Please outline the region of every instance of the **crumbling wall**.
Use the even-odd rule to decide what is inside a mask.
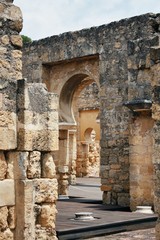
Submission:
[[[20,9],[12,4],[13,1],[2,0],[0,4],[0,24],[1,22],[0,49],[1,61],[0,70],[0,197],[0,239],[7,240],[37,239],[41,238],[50,239],[56,239],[55,225],[57,190],[57,182],[52,152],[58,149],[58,113],[57,109],[58,103],[57,95],[53,93],[48,93],[44,84],[28,84],[26,80],[22,80],[22,54],[21,50],[22,44],[22,40],[19,34],[22,28],[22,17]]]
[[[154,173],[153,168],[154,158],[152,157],[154,152],[154,140],[155,138],[153,130],[154,123],[154,119],[151,107],[152,102],[153,98],[152,93],[153,72],[152,70],[154,63],[152,57],[150,53],[150,49],[154,46],[159,46],[159,36],[158,31],[159,19],[158,15],[156,19],[150,19],[153,30],[154,35],[151,37],[137,40],[129,41],[128,44],[128,68],[129,80],[128,99],[130,103],[139,102],[134,110],[134,106],[133,106],[130,124],[130,199],[131,209],[135,210],[137,205],[154,205],[154,195],[153,191],[154,181]],[[150,101],[150,105],[146,110],[145,103],[143,107],[142,101],[148,102]]]
[[[130,184],[129,175],[130,169],[129,164],[129,124],[133,113],[123,106],[123,103],[129,100],[142,99],[151,97],[151,85],[150,78],[147,78],[150,67],[150,59],[149,55],[150,47],[157,45],[158,41],[157,39],[159,22],[158,21],[160,15],[150,14],[140,16],[131,18],[89,29],[85,29],[77,32],[70,32],[37,41],[29,45],[24,48],[24,63],[23,70],[24,76],[28,77],[30,82],[42,82],[43,65],[48,68],[55,64],[65,64],[81,61],[90,57],[96,57],[98,64],[99,87],[100,97],[100,116],[101,138],[100,144],[101,148],[101,189],[103,192],[103,201],[106,203],[122,205],[130,205]],[[54,67],[51,75],[50,71],[47,76],[54,82]],[[84,73],[88,70],[87,64]],[[59,84],[62,78],[63,85],[63,77],[59,80]],[[33,56],[29,56],[31,51]]]
[[[56,202],[58,195],[58,186],[56,176],[55,166],[52,152],[58,149],[58,116],[57,107],[58,103],[57,95],[53,93],[48,93],[44,85],[45,84],[28,84],[26,80],[18,80],[17,98],[18,134],[18,143],[16,152],[9,152],[9,161],[16,160],[16,165],[13,169],[16,179],[16,192],[17,216],[16,239],[39,239],[39,237],[56,239],[55,227],[56,207]],[[19,201],[21,203],[18,207]]]
[[[0,22],[1,26],[0,35],[0,54],[1,58],[0,63],[0,197],[0,239],[15,239],[16,219],[16,201],[15,182],[13,176],[13,166],[8,159],[8,151],[11,151],[17,147],[17,128],[16,123],[17,119],[16,112],[16,98],[17,84],[16,80],[22,78],[22,64],[21,59],[22,55],[21,51],[22,43],[21,37],[18,35],[22,28],[22,17],[20,9],[12,4],[12,1],[0,1]]]

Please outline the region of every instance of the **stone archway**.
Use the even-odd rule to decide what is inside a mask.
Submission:
[[[87,87],[92,89],[93,87],[95,90],[95,85],[94,80],[85,74],[76,74],[69,79],[64,85],[61,91],[59,101],[59,114],[60,116],[59,121],[60,139],[59,143],[60,148],[59,153],[58,173],[59,177],[59,189],[60,187],[59,195],[68,195],[68,183],[74,184],[76,181],[76,176],[79,176],[78,168],[79,170],[79,161],[83,164],[83,170],[82,176],[95,176],[95,172],[97,172],[96,176],[99,176],[99,165],[100,161],[99,152],[99,140],[100,130],[99,125],[96,121],[97,116],[99,113],[99,100],[98,95],[96,101],[94,99],[97,94],[98,85],[94,93],[89,95],[93,95],[90,100],[90,103],[88,102],[82,104],[84,95],[86,94],[85,90]],[[84,153],[84,156],[79,157],[84,145],[84,141],[81,137],[81,133],[83,128],[87,126],[91,126],[98,125],[95,126],[98,138],[95,142],[86,141],[86,145],[88,149],[88,154]],[[82,114],[87,117],[81,122]],[[91,166],[87,167],[89,162]],[[85,175],[85,171],[89,173]],[[64,137],[64,131],[65,133],[65,139]],[[86,125],[85,120],[87,123]]]
[[[76,179],[76,170],[77,148],[77,140],[79,140],[79,131],[80,133],[79,118],[80,110],[78,106],[79,104],[79,99],[84,97],[80,97],[80,94],[84,91],[86,87],[93,84],[94,88],[99,85],[99,62],[97,56],[89,56],[91,57],[77,59],[76,61],[62,62],[51,64],[47,64],[43,65],[43,69],[42,78],[48,89],[51,92],[57,93],[59,96],[59,151],[54,153],[54,157],[56,165],[57,170],[57,174],[59,185],[59,195],[68,196],[68,187],[69,183],[75,183]],[[96,106],[97,116],[100,108]],[[82,109],[86,111],[87,107],[82,106]]]

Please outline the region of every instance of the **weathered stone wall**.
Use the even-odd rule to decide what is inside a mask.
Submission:
[[[21,51],[22,43],[21,37],[18,35],[21,30],[22,26],[22,17],[20,9],[12,4],[11,1],[0,1],[0,23],[1,27],[0,32],[0,54],[1,58],[0,63],[0,197],[0,239],[15,239],[16,219],[16,202],[15,198],[16,194],[15,189],[15,182],[13,176],[13,164],[7,160],[7,151],[17,148],[17,130],[16,123],[17,119],[16,112],[16,97],[17,85],[16,80],[22,77],[22,64],[21,59],[22,55]]]
[[[154,206],[154,192],[153,188],[154,184],[153,179],[153,164],[152,160],[153,144],[153,130],[154,120],[151,118],[150,113],[144,111],[140,114],[138,116],[134,116],[132,121],[130,125],[130,137],[129,141],[130,145],[130,173],[129,171],[130,177],[130,205],[131,209],[135,211],[137,206]]]
[[[99,89],[96,83],[94,82],[90,84],[83,89],[82,88],[78,91],[81,93],[79,93],[77,98],[76,101],[77,106],[76,109],[81,110],[99,109],[100,107],[99,90]]]
[[[160,97],[159,99],[160,95],[159,96],[160,90],[160,46],[153,48],[151,48],[151,59],[153,64],[151,68],[152,72],[152,97],[153,101],[152,108],[152,117],[155,121],[153,131],[154,144],[153,145],[153,155],[154,173],[155,187],[154,185],[155,205],[155,212],[158,213],[158,219],[156,229],[156,240],[160,240],[160,159],[160,139]]]
[[[22,67],[21,54],[22,41],[19,33],[22,27],[22,18],[20,9],[14,6],[11,0],[1,0],[0,7],[0,46],[1,61],[0,70],[0,184],[0,239],[14,239],[18,240],[25,239],[56,239],[55,227],[56,203],[58,189],[56,175],[56,169],[53,157],[58,149],[58,130],[60,134],[59,140],[60,150],[57,155],[59,180],[61,184],[60,194],[66,194],[68,183],[73,180],[69,175],[71,171],[75,176],[76,136],[76,122],[77,116],[72,114],[76,106],[76,99],[81,89],[95,81],[99,88],[100,103],[101,149],[101,170],[103,201],[110,204],[129,205],[134,208],[140,204],[153,204],[152,184],[155,179],[155,210],[159,215],[159,145],[159,114],[160,104],[159,95],[160,89],[159,78],[160,66],[159,47],[160,15],[149,14],[124,20],[95,28],[87,29],[78,32],[68,33],[34,42],[24,47],[23,64],[23,74],[28,80],[20,80],[22,76],[21,67]],[[139,109],[139,114],[134,114],[124,106],[123,102],[152,99],[152,117],[150,108],[146,114],[142,113],[144,109]],[[158,217],[156,230],[157,240],[160,239],[160,221]],[[58,128],[58,115],[57,108],[59,108],[60,123]],[[146,193],[146,179],[149,186]],[[49,93],[43,83],[46,83]],[[87,101],[84,105],[91,105]],[[97,105],[96,100],[93,105]]]
[[[55,170],[55,165],[53,160],[52,151],[58,150],[58,99],[56,94],[47,92],[44,84],[28,84],[26,80],[22,80],[22,54],[21,50],[22,44],[22,40],[19,34],[22,27],[22,17],[20,9],[12,4],[13,1],[0,1],[0,53],[1,57],[0,64],[0,197],[0,239],[6,240],[39,239],[56,239],[55,227],[57,188],[57,182]]]
[[[100,101],[101,151],[101,172],[102,184],[101,189],[103,192],[103,201],[107,203],[123,205],[130,205],[129,160],[129,123],[132,113],[122,105],[128,100],[143,99],[151,99],[151,93],[150,70],[151,65],[150,58],[150,47],[154,46],[159,44],[158,35],[159,19],[159,15],[149,14],[123,20],[102,26],[71,33],[71,32],[34,42],[24,48],[24,63],[23,70],[24,76],[28,77],[30,82],[40,82],[49,80],[52,87],[55,81],[58,88],[62,88],[62,96],[66,91],[65,104],[69,98],[67,107],[71,110],[72,97],[68,98],[75,90],[77,85],[82,84],[82,78],[73,78],[75,70],[68,64],[76,64],[80,63],[85,66],[80,73],[88,76],[92,76],[91,79],[96,81],[100,88]],[[98,66],[98,73],[93,75],[89,73],[90,66],[89,62],[87,63],[86,59],[96,59]],[[60,66],[68,66],[67,72],[60,71],[56,71],[56,64]],[[71,76],[71,80],[65,85],[66,74]],[[72,118],[65,118],[64,122],[74,122]],[[72,87],[72,92],[66,90]]]
[[[139,104],[138,108],[132,110],[137,114],[132,114],[132,118],[130,126],[130,164],[130,200],[131,208],[134,210],[137,205],[154,205],[153,182],[154,178],[155,178],[153,169],[154,167],[154,157],[155,147],[154,138],[155,140],[154,125],[155,116],[154,103],[152,106],[152,115],[150,107],[147,109],[141,106],[140,101],[143,100],[153,102],[153,88],[154,74],[152,69],[156,68],[155,67],[155,62],[152,58],[153,52],[150,52],[153,46],[159,47],[159,30],[160,18],[158,15],[157,18],[150,20],[150,21],[154,35],[147,38],[134,40],[130,40],[128,43],[128,78],[129,82],[128,95],[128,99],[130,103],[138,100]],[[158,78],[158,70],[156,76]]]
[[[56,234],[55,231],[56,203],[58,190],[54,160],[53,161],[52,151],[58,150],[58,128],[57,95],[52,93],[48,93],[44,85],[42,84],[28,84],[26,80],[19,80],[18,83],[17,99],[18,133],[18,143],[16,152],[9,152],[10,162],[13,159],[18,163],[12,168],[16,178],[16,203],[18,208],[17,215],[16,239],[39,239],[39,236],[46,238],[54,238]],[[19,202],[21,202],[20,206],[18,207]]]

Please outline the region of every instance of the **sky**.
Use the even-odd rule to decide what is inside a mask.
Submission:
[[[20,33],[29,37],[33,40],[36,40],[54,35],[60,34],[64,32],[73,31],[79,30],[85,28],[89,28],[93,26],[98,26],[122,19],[147,13],[151,12],[154,13],[160,13],[160,0],[14,0],[14,4],[20,7],[22,11],[23,17],[23,31]]]

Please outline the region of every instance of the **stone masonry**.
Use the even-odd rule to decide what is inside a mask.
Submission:
[[[20,240],[24,239],[28,240],[39,239],[56,239],[55,226],[57,191],[58,186],[57,182],[54,162],[52,152],[58,149],[58,99],[56,94],[48,92],[44,84],[28,83],[26,79],[22,79],[22,40],[19,34],[22,28],[22,17],[20,9],[12,4],[13,1],[0,1],[0,52],[1,56],[0,63],[0,240]]]
[[[45,82],[49,92],[56,92],[59,96],[59,131],[66,131],[66,145],[65,156],[58,160],[65,166],[64,174],[69,176],[68,167],[69,161],[67,160],[69,155],[69,131],[78,131],[79,121],[74,114],[76,96],[81,86],[88,85],[92,82],[96,83],[99,89],[100,109],[100,129],[101,133],[100,142],[100,163],[101,189],[103,192],[103,202],[109,204],[117,204],[123,206],[130,206],[133,211],[137,205],[155,205],[155,211],[158,211],[158,207],[159,191],[153,192],[153,186],[155,182],[155,191],[158,185],[158,158],[159,154],[157,150],[159,145],[158,125],[159,117],[159,100],[154,101],[154,98],[159,99],[159,67],[158,63],[159,59],[159,48],[160,14],[147,14],[140,16],[131,18],[96,27],[75,32],[70,32],[48,38],[39,40],[25,46],[23,50],[23,75],[27,78],[29,82],[38,83]]]
[[[56,213],[56,202],[58,195],[68,195],[68,188],[69,182],[75,181],[77,158],[77,144],[80,139],[81,130],[80,121],[81,111],[86,109],[78,109],[78,98],[84,99],[82,90],[90,84],[96,84],[99,94],[99,103],[93,101],[90,108],[89,97],[87,99],[85,108],[92,111],[100,108],[100,114],[96,113],[100,123],[100,165],[101,187],[104,203],[125,206],[130,206],[133,211],[137,205],[151,205],[159,216],[156,228],[156,239],[160,240],[160,193],[159,189],[160,181],[160,168],[159,164],[160,148],[160,73],[160,42],[159,38],[160,28],[160,14],[147,14],[96,27],[75,32],[70,32],[36,41],[23,47],[23,59],[21,54],[22,42],[19,32],[22,28],[22,17],[20,9],[13,5],[13,1],[1,0],[0,5],[0,52],[1,56],[0,65],[0,182],[0,239],[23,240],[56,239],[55,223]]]

